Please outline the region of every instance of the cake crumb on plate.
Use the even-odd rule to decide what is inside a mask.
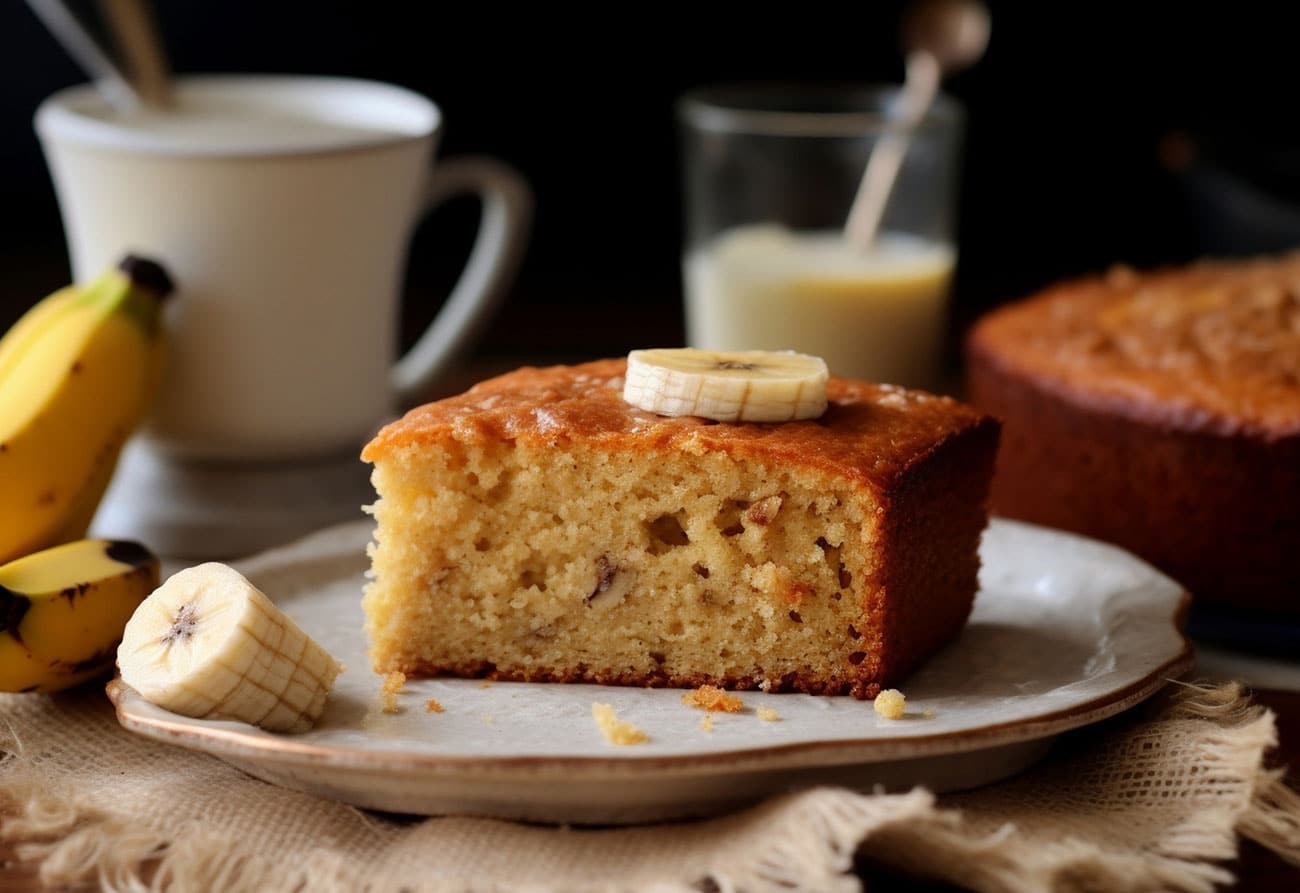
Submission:
[[[873,703],[874,709],[877,714],[885,719],[896,720],[901,719],[905,713],[905,696],[898,689],[889,689],[880,692],[876,697]]]
[[[710,712],[741,713],[744,708],[743,700],[712,685],[703,685],[698,688],[682,693],[681,702],[686,705]]]
[[[440,702],[435,699],[430,699],[425,702],[425,708],[426,712],[437,713],[443,713],[444,709]]]
[[[394,714],[400,712],[397,696],[404,686],[407,678],[404,673],[397,671],[388,673],[384,676],[381,688],[381,708],[383,713]]]
[[[712,733],[714,729],[713,716],[711,713],[706,713],[701,719],[700,723],[702,730],[708,733]]]
[[[774,708],[766,707],[760,707],[756,709],[756,714],[759,719],[765,722],[775,722],[780,720],[780,716]]]
[[[618,745],[631,745],[650,741],[649,737],[645,732],[628,722],[619,719],[611,705],[600,703],[592,703],[592,710],[593,719],[608,743]]]

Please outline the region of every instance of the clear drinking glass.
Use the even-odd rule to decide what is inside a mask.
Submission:
[[[942,96],[912,135],[875,242],[867,249],[849,244],[841,234],[870,153],[892,126],[890,110],[897,88],[739,87],[699,88],[678,101],[686,212],[684,267],[688,344],[709,349],[792,349],[824,357],[833,374],[932,389],[940,387],[948,292],[956,257],[953,232],[962,114],[957,102]]]

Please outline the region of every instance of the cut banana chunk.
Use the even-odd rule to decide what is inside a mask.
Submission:
[[[142,603],[128,623],[117,655],[121,678],[148,701],[173,712],[197,718],[231,719],[252,723],[270,731],[305,732],[318,719],[341,666],[240,573],[221,563],[205,563],[174,574]]]
[[[629,353],[623,394],[624,400],[638,408],[668,416],[696,416],[722,421],[777,422],[820,417],[826,409],[827,364],[821,358],[789,351],[710,351],[690,348],[635,350]]]

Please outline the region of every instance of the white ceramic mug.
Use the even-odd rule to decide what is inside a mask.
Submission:
[[[89,86],[60,91],[42,104],[34,119],[56,186],[76,281],[87,281],[129,251],[160,259],[179,286],[167,314],[171,358],[155,411],[144,433],[150,447],[184,460],[283,460],[331,454],[358,447],[403,399],[419,396],[485,325],[521,260],[531,216],[531,193],[518,173],[491,159],[462,158],[429,166],[442,128],[438,106],[411,91],[385,84],[340,78],[238,75],[184,78],[177,83],[175,111],[121,117]],[[422,216],[446,197],[478,193],[484,204],[477,240],[461,279],[431,326],[406,356],[396,359],[399,299],[409,239]]]

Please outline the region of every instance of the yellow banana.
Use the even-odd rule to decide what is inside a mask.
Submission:
[[[0,381],[4,380],[9,371],[31,346],[39,340],[41,333],[54,325],[76,307],[73,300],[79,291],[75,286],[68,286],[53,293],[30,309],[0,340]]]
[[[166,272],[154,262],[130,256],[86,286],[61,289],[34,306],[0,341],[0,562],[83,536],[110,478],[122,445],[144,416],[156,390],[162,367],[161,301],[172,288]]]
[[[144,548],[130,541],[81,540],[38,552],[0,566],[0,691],[59,691],[103,675],[113,667],[117,645],[133,612],[159,583],[159,561]]]

